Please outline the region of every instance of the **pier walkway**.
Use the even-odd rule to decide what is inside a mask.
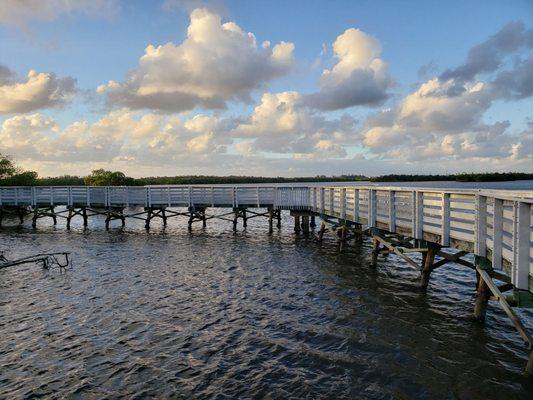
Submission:
[[[118,220],[124,225],[127,218],[142,219],[148,229],[153,218],[160,218],[165,225],[168,217],[183,216],[188,217],[189,229],[197,221],[205,226],[210,218],[226,219],[232,223],[235,230],[240,220],[245,228],[248,218],[267,217],[271,231],[275,220],[279,228],[282,210],[289,210],[295,221],[294,231],[308,233],[315,224],[315,216],[322,221],[317,233],[318,241],[327,232],[333,233],[341,245],[364,234],[370,235],[374,242],[373,259],[376,264],[380,255],[395,254],[421,271],[420,286],[426,289],[432,271],[452,261],[476,270],[478,280],[474,317],[484,320],[486,306],[489,298],[499,302],[530,349],[533,342],[512,307],[533,307],[533,191],[438,189],[405,187],[359,186],[308,186],[199,185],[191,186],[97,187],[0,187],[0,226],[6,215],[15,215],[22,221],[29,214],[35,227],[39,218],[66,218],[68,228],[73,217],[83,218],[85,226],[89,217],[97,214],[106,216],[106,228],[114,220]],[[220,215],[209,215],[205,210],[218,208],[225,209]],[[530,355],[527,371],[533,375],[533,355]],[[423,256],[421,264],[411,257],[414,252]]]

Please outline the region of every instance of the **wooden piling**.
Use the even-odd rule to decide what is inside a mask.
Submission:
[[[309,234],[310,231],[309,216],[302,216],[301,219],[301,227],[304,234]]]
[[[525,371],[526,375],[533,377],[533,350],[530,350],[528,361]]]
[[[71,220],[76,216],[81,216],[83,220],[83,227],[87,227],[88,223],[88,219],[87,208],[85,207],[75,208],[77,207],[68,207],[68,214],[66,218],[66,225],[67,229],[70,229],[71,225]]]
[[[317,239],[320,243],[323,239],[323,236],[325,232],[326,228],[326,224],[323,222],[322,221],[320,229],[318,233]]]
[[[20,222],[18,223],[23,224],[24,220],[24,216],[29,213],[27,208],[22,206],[16,206],[14,207],[0,207],[0,228],[2,225],[2,223],[5,216],[9,215],[13,215],[18,217]]]
[[[310,218],[310,226],[311,228],[315,228],[316,226],[315,215],[311,215]]]
[[[119,207],[114,207],[110,208],[107,208],[105,214],[106,215],[105,226],[107,231],[109,228],[110,222],[114,220],[120,220],[121,222],[121,226],[124,227],[125,225],[125,216],[123,213],[123,208]]]
[[[474,310],[474,314],[473,318],[478,321],[484,321],[486,316],[486,311],[489,300],[491,296],[491,291],[488,285],[481,277],[478,281],[476,300]]]
[[[375,267],[377,266],[377,260],[380,250],[380,244],[379,240],[375,237],[373,237],[373,241],[372,258],[372,266]]]
[[[420,287],[425,290],[429,283],[431,273],[433,269],[434,260],[437,253],[440,248],[437,245],[431,244],[428,247],[427,252],[423,253],[425,257],[423,255],[423,262],[420,280]]]
[[[299,215],[295,215],[294,218],[294,232],[299,233],[301,232],[300,216]]]
[[[46,217],[51,217],[53,220],[53,224],[56,225],[57,223],[57,219],[54,206],[49,206],[43,207],[35,206],[33,209],[32,228],[36,228],[38,219]]]
[[[338,232],[339,236],[339,251],[342,252],[344,251],[344,247],[346,243],[348,234],[348,229],[344,224],[339,230]]]

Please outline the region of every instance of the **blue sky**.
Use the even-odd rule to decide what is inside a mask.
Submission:
[[[367,119],[382,113],[397,112],[393,123],[379,127],[379,134],[386,138],[408,135],[413,140],[435,142],[434,147],[447,145],[443,161],[445,171],[475,167],[482,170],[530,169],[530,137],[533,102],[529,93],[516,96],[491,94],[475,101],[484,103],[483,108],[472,110],[480,117],[461,126],[437,126],[431,122],[406,125],[401,109],[406,97],[443,72],[463,64],[470,49],[486,41],[512,21],[522,23],[525,45],[501,55],[501,65],[496,69],[478,74],[467,82],[456,79],[447,86],[460,84],[463,89],[480,82],[490,84],[498,74],[531,57],[531,44],[527,45],[527,36],[533,25],[533,4],[529,1],[473,1],[465,2],[419,1],[230,1],[204,2],[99,0],[102,9],[92,9],[82,0],[74,7],[65,7],[63,0],[46,0],[31,9],[13,11],[18,5],[12,0],[0,7],[0,65],[8,68],[13,76],[6,91],[13,88],[13,79],[23,83],[29,70],[54,74],[57,79],[73,78],[76,86],[62,100],[25,107],[6,106],[0,116],[4,129],[4,143],[0,142],[0,152],[11,154],[24,165],[45,174],[84,173],[97,166],[122,169],[138,173],[138,166],[148,159],[146,171],[164,174],[193,173],[246,173],[248,164],[254,173],[266,174],[371,173],[379,161],[378,172],[444,172],[430,159],[443,157],[421,148],[426,157],[398,156],[402,148],[369,146],[377,132]],[[169,110],[144,102],[138,108],[122,92],[114,95],[109,87],[104,95],[96,93],[96,88],[112,80],[126,85],[128,72],[136,70],[147,46],[171,43],[177,47],[186,40],[191,11],[202,6],[225,22],[235,22],[244,33],[253,32],[259,46],[267,39],[272,45],[288,41],[294,44],[291,64],[281,72],[272,70],[245,91],[251,97],[245,101],[224,89],[225,108],[206,106],[203,99],[194,106]],[[380,82],[381,100],[366,103],[356,99],[337,107],[309,105],[306,95],[316,93],[318,98],[334,96],[336,92],[325,92],[321,78],[325,70],[332,70],[339,61],[332,48],[333,43],[350,27],[376,40],[381,50],[377,56],[387,66],[389,83]],[[94,135],[92,124],[121,109],[134,122],[148,114],[160,119],[159,124],[142,143],[134,143],[126,131],[116,135],[114,143],[122,149],[92,159],[81,152],[87,151],[68,134],[70,142],[62,140],[69,126],[85,120],[90,126],[81,136]],[[250,122],[265,93],[281,93],[287,91],[298,92],[293,111],[301,123],[312,120],[305,127],[296,125],[273,132]],[[49,140],[62,141],[68,154],[70,145],[77,148],[63,162],[55,157],[6,144],[26,135],[24,124],[7,132],[5,122],[13,118],[28,118],[35,115],[53,120],[54,128],[49,124],[37,133]],[[197,148],[193,143],[213,141],[191,159],[191,154],[146,154],[141,147],[161,136],[161,127],[167,126],[169,118],[180,119],[182,125],[173,127],[176,133],[170,146]],[[480,149],[480,132],[501,121],[509,121],[507,129],[493,138],[508,150],[505,154],[496,152],[493,147]],[[210,138],[197,139],[185,125],[195,115],[217,118],[209,127]],[[339,124],[344,115],[356,121],[342,132],[328,125]],[[440,114],[457,109],[454,97],[449,105],[436,105]],[[250,149],[239,157],[235,143],[250,142]],[[367,36],[352,39],[350,47],[363,46]],[[413,111],[425,116],[433,114],[417,105]],[[281,139],[278,148],[269,141],[269,135]],[[216,54],[216,37],[210,51]],[[443,90],[445,82],[440,80],[438,90]],[[453,148],[467,151],[454,153]],[[254,135],[250,129],[263,132]],[[198,137],[207,133],[195,131]]]

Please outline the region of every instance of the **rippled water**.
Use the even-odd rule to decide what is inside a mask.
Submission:
[[[528,351],[503,312],[495,304],[491,304],[485,329],[469,320],[473,302],[475,277],[472,271],[453,265],[435,271],[426,295],[414,290],[419,274],[393,256],[380,260],[377,270],[370,269],[370,242],[351,245],[340,255],[332,237],[317,245],[310,237],[294,235],[289,217],[284,215],[283,228],[269,236],[265,219],[250,220],[247,230],[232,234],[230,222],[212,220],[204,231],[197,225],[192,233],[187,232],[185,219],[171,219],[166,230],[155,223],[150,233],[145,232],[140,221],[128,221],[125,229],[114,228],[105,232],[103,219],[93,218],[86,232],[78,225],[68,233],[61,221],[56,229],[43,219],[35,232],[29,226],[0,230],[0,249],[6,249],[10,258],[46,251],[72,250],[75,267],[63,273],[29,265],[0,270],[0,398],[10,399],[42,396],[48,398],[151,398],[249,398],[488,399],[524,399],[533,393],[533,386],[522,375]],[[521,312],[530,328],[533,315]]]

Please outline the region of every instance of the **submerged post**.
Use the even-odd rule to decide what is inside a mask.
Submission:
[[[295,215],[294,218],[294,231],[297,233],[301,232],[300,216],[299,215]]]
[[[303,215],[301,218],[301,227],[304,234],[309,234],[310,228],[309,220],[309,216]]]
[[[377,266],[377,260],[380,250],[380,245],[379,241],[375,236],[373,239],[372,259],[372,266],[375,267]]]
[[[434,243],[428,243],[427,251],[423,257],[422,272],[421,270],[420,285],[421,289],[426,289],[429,283],[431,273],[433,269],[434,260],[436,255],[440,248],[440,246]]]
[[[481,274],[476,270],[477,278],[477,289],[475,305],[473,319],[481,322],[485,320],[486,316],[486,312],[489,300],[492,294],[490,287]],[[489,260],[483,257],[475,256],[475,266],[485,271],[490,275],[492,274],[492,266]]]

